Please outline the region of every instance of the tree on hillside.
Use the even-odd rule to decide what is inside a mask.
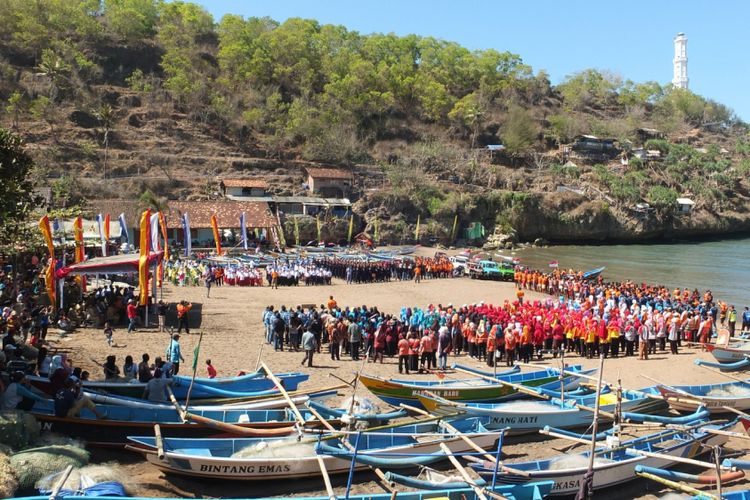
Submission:
[[[33,165],[33,159],[26,153],[21,139],[7,130],[0,128],[0,183],[0,235],[0,245],[4,246],[24,240],[29,216],[33,209],[39,207],[43,200],[33,192],[33,186],[30,176]]]
[[[502,129],[502,140],[507,152],[512,155],[519,155],[527,152],[532,148],[536,140],[538,133],[538,127],[529,111],[514,105],[509,109],[507,117]]]
[[[164,210],[168,208],[168,204],[167,200],[158,196],[149,189],[146,189],[140,196],[138,201],[140,208],[144,209],[150,209],[154,211],[160,211]]]

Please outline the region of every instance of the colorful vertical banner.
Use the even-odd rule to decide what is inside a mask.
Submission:
[[[321,237],[321,227],[320,214],[317,214],[316,217],[317,238],[317,242],[321,242],[322,238]]]
[[[161,233],[164,243],[163,249],[164,253],[163,259],[168,261],[169,257],[169,248],[167,228],[166,218],[163,212],[159,210],[159,218]]]
[[[149,252],[149,247],[151,243],[150,232],[151,224],[150,226],[151,213],[148,209],[142,213],[140,222],[139,261],[139,304],[145,307],[148,303],[148,297],[149,289],[148,285],[149,277],[149,268],[148,264]]]
[[[295,243],[298,247],[300,245],[299,236],[299,229],[297,217],[293,217],[294,227],[294,231]]]
[[[55,252],[49,220],[47,214],[40,219],[39,226],[45,240],[48,250],[50,256],[48,261],[48,265],[45,271],[45,287],[51,304],[56,305],[55,278],[54,274],[56,265]]]
[[[191,253],[191,246],[192,242],[189,218],[187,211],[182,216],[183,238],[183,245],[185,257],[189,257]]]
[[[110,237],[110,214],[106,214],[104,220],[104,237],[106,241],[109,241]]]
[[[120,236],[121,242],[129,243],[129,239],[127,226],[124,213],[121,213],[118,218],[120,225]]]
[[[83,237],[83,226],[82,217],[79,216],[74,219],[74,232],[75,250],[74,259],[75,263],[83,262],[85,255],[85,251]],[[86,290],[86,276],[79,276],[77,279],[84,293]]]
[[[376,245],[379,239],[379,221],[377,218],[374,220],[374,224],[373,243]]]
[[[213,235],[215,242],[217,255],[222,255],[221,241],[219,233],[218,222],[215,214],[211,216],[211,224]]]
[[[106,256],[106,241],[104,235],[104,220],[103,216],[100,212],[96,217],[97,227],[102,249],[102,256]]]
[[[157,252],[161,250],[161,244],[159,239],[160,235],[159,224],[159,213],[155,212],[150,215],[149,223],[150,225],[149,236],[150,234],[150,251]]]
[[[246,216],[244,210],[240,215],[240,220],[241,240],[244,249],[247,250],[248,248],[248,238],[246,222]]]
[[[415,238],[416,242],[419,242],[419,237],[421,218],[421,214],[418,214],[418,217],[415,230]]]
[[[350,217],[349,225],[348,230],[348,237],[347,239],[350,244],[352,242],[353,230],[353,213]]]
[[[451,236],[451,240],[455,240],[456,236],[457,227],[458,219],[458,215],[457,213],[454,217],[453,228],[452,226]]]

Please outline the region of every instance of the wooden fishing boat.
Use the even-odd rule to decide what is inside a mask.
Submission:
[[[750,367],[750,355],[746,355],[743,359],[735,362],[718,362],[716,363],[700,359],[696,359],[694,363],[699,366],[704,366],[727,372],[746,370]]]
[[[744,411],[750,409],[750,381],[747,382],[730,382],[714,384],[687,386],[689,385],[673,386],[657,385],[656,389],[672,408],[678,411],[689,412],[693,411],[700,406],[704,406],[713,414],[727,413],[726,407]]]
[[[418,395],[421,405],[431,413],[439,415],[460,412],[472,417],[488,417],[485,426],[489,429],[509,428],[508,433],[512,435],[537,432],[547,426],[567,429],[588,426],[592,423],[592,409],[596,402],[596,394],[562,400],[555,398],[548,400],[523,400],[495,403],[459,403],[439,398],[435,398],[425,395]],[[625,412],[649,413],[667,409],[667,404],[663,401],[650,398],[645,394],[638,391],[624,390],[622,394],[621,409]],[[617,394],[610,392],[599,396],[600,412],[613,413],[617,408]],[[610,418],[602,416],[601,420],[611,420]]]
[[[646,436],[626,441],[615,447],[599,447],[595,452],[593,471],[593,489],[601,489],[632,481],[635,477],[634,470],[637,464],[663,468],[674,465],[677,461],[669,457],[691,458],[706,452],[711,446],[724,444],[729,438],[725,436],[708,433],[703,428],[725,430],[735,425],[735,422],[715,423],[700,421],[683,430],[673,429],[662,431]],[[574,454],[570,453],[550,459],[524,462],[504,462],[505,466],[522,471],[528,475],[515,474],[504,471],[497,472],[496,479],[501,484],[518,484],[549,479],[555,482],[551,495],[569,495],[577,492],[587,471],[590,451]],[[485,462],[469,466],[483,477],[490,477],[495,473],[493,464]],[[639,455],[638,451],[658,453],[659,457]]]
[[[280,394],[273,381],[262,372],[257,371],[243,376],[211,379],[197,378],[191,392],[191,399],[220,398],[254,397],[274,395]],[[146,384],[136,382],[86,381],[82,384],[85,390],[103,392],[136,398],[141,398],[144,392]],[[299,384],[307,380],[309,375],[298,372],[284,373],[276,375],[288,391],[295,391]],[[172,388],[176,398],[185,399],[191,381],[191,377],[175,376],[173,378]],[[44,377],[30,376],[30,380],[33,385],[44,392],[50,393],[50,380]]]
[[[719,363],[732,363],[744,360],[750,355],[750,342],[731,342],[726,346],[720,346],[710,343],[704,344],[706,349],[710,352]]]
[[[45,402],[36,402],[30,412],[41,425],[43,431],[55,432],[84,440],[89,446],[108,447],[125,446],[128,435],[152,433],[154,424],[159,423],[163,436],[196,438],[220,436],[239,436],[216,428],[201,422],[184,422],[173,406],[155,409],[132,408],[105,404],[97,404],[97,410],[106,418],[98,418],[88,409],[82,410],[79,417],[56,417],[54,413],[54,401],[50,400]],[[235,425],[244,429],[243,435],[263,437],[286,436],[297,432],[296,425],[298,420],[291,409],[259,410],[249,410],[205,409],[189,408],[190,414],[222,423]],[[315,428],[320,424],[308,409],[300,409],[301,414],[307,422],[306,427]]]
[[[506,485],[498,486],[493,490],[488,487],[481,488],[484,493],[492,491],[501,497],[516,500],[543,500],[549,493],[554,485],[551,481],[516,485]],[[400,500],[479,500],[478,492],[467,486],[463,488],[453,489],[448,488],[444,489],[412,491],[399,491],[396,497]],[[394,496],[390,493],[366,493],[357,495],[349,495],[347,500],[391,500]],[[68,497],[44,495],[21,497],[14,500],[61,500]],[[123,500],[123,497],[111,496],[75,496],[75,500]],[[180,500],[176,498],[129,497],[128,500]],[[331,500],[328,496],[311,497],[293,497],[297,500]],[[272,498],[249,498],[236,500],[279,500],[279,497]]]
[[[318,457],[322,459],[329,474],[345,473],[349,471],[352,461],[348,451],[338,445],[338,439],[332,435],[327,441],[344,456],[321,452],[315,438],[299,440],[295,437],[284,439],[182,439],[168,438],[163,440],[164,460],[158,457],[156,437],[129,437],[132,444],[128,448],[143,454],[148,461],[164,472],[196,477],[249,481],[298,478],[321,475]],[[455,454],[474,450],[460,436],[448,430],[438,422],[434,422],[395,426],[373,432],[368,431],[350,436],[350,441],[357,450],[357,455],[371,458],[395,468],[406,468],[413,467],[419,456],[429,456],[434,462],[446,458],[440,447],[442,442]],[[459,432],[483,448],[493,446],[498,436],[486,430],[479,419],[464,419],[453,423]],[[358,462],[353,466],[359,471],[369,466]]]
[[[284,408],[288,407],[289,403],[284,397],[278,396],[253,398],[201,399],[198,404],[189,406],[196,410],[266,410]],[[85,391],[85,393],[94,403],[155,410],[173,407],[172,403],[165,402],[161,403],[103,393]],[[315,401],[322,402],[338,394],[337,389],[347,386],[344,385],[318,391],[294,392],[288,392],[295,405],[303,405],[309,401]]]
[[[584,272],[582,275],[582,279],[585,280],[589,280],[598,278],[606,268],[607,267],[600,267]]]
[[[553,389],[560,387],[559,370],[549,368],[544,370],[521,373],[515,371],[508,375],[499,375],[497,385],[485,378],[429,381],[421,381],[390,379],[362,374],[358,375],[360,382],[379,398],[389,404],[396,406],[406,404],[421,407],[418,396],[428,391],[442,398],[453,401],[470,402],[483,402],[488,403],[497,402],[519,396],[517,390],[509,385],[503,385],[500,381],[521,385],[532,388],[541,387]],[[579,381],[575,376],[566,375],[563,382],[568,390],[578,387]],[[587,374],[595,370],[582,371],[579,365],[568,369],[568,371]]]

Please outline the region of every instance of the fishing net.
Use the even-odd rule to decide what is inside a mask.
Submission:
[[[374,415],[380,412],[376,403],[368,397],[359,397],[355,396],[354,403],[352,408],[354,414]],[[348,412],[352,404],[352,398],[350,397],[344,400],[338,407]]]
[[[746,387],[735,385],[729,385],[724,387],[714,388],[710,390],[706,393],[706,396],[711,397],[727,397],[731,398],[738,397],[750,397],[750,387]]]
[[[8,498],[12,497],[18,487],[18,481],[15,472],[11,466],[9,457],[7,454],[0,452],[0,498]]]
[[[33,488],[40,479],[63,470],[69,465],[79,468],[88,463],[89,454],[86,450],[70,445],[55,445],[28,449],[10,456],[10,463],[18,478],[20,488],[25,489]]]
[[[24,412],[15,410],[8,412],[0,413],[0,443],[1,443],[13,449],[19,449],[30,445],[39,436],[40,430],[40,426],[33,416]]]
[[[256,444],[242,449],[232,454],[232,458],[286,458],[290,459],[297,458],[313,457],[316,455],[315,450],[315,443],[304,443],[284,440],[282,441],[262,441]]]
[[[568,456],[562,456],[551,461],[548,469],[553,470],[576,469],[588,467],[589,459],[587,456],[579,455],[572,455]],[[611,460],[597,457],[593,460],[595,466],[608,464],[614,462]]]
[[[128,479],[127,472],[115,463],[103,464],[89,465],[73,470],[61,488],[64,490],[77,491],[87,489],[106,483],[115,483],[120,484],[124,493],[129,494],[132,492],[132,486]],[[64,471],[60,471],[44,477],[36,482],[35,486],[38,490],[46,492],[52,490],[56,486]]]
[[[458,475],[449,475],[441,473],[433,469],[423,468],[421,476],[424,476],[425,480],[435,484],[442,484],[460,482],[465,482],[465,479]]]

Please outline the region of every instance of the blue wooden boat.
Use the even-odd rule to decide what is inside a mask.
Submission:
[[[421,381],[392,379],[360,374],[359,379],[372,393],[387,403],[397,407],[402,403],[420,407],[418,396],[428,391],[438,396],[452,401],[492,403],[514,398],[519,396],[518,391],[510,385],[500,383],[500,381],[531,388],[540,387],[552,389],[560,388],[559,370],[551,368],[532,372],[521,372],[514,370],[509,374],[498,374],[497,385],[483,378],[451,380]],[[565,374],[563,381],[567,389],[578,388],[579,382],[577,377]],[[596,370],[581,370],[580,364],[567,369],[567,371],[585,374],[591,373]]]
[[[712,362],[700,359],[695,359],[694,363],[699,366],[704,366],[712,368],[722,370],[720,371],[730,372],[744,370],[750,368],[750,359],[746,355],[745,358],[741,360],[733,362]]]
[[[195,438],[232,435],[201,422],[183,422],[173,406],[156,409],[133,408],[115,405],[97,404],[97,409],[105,418],[98,418],[88,409],[82,410],[79,417],[56,417],[54,413],[54,400],[49,400],[44,402],[36,402],[30,413],[39,421],[44,431],[51,431],[84,440],[88,445],[111,447],[124,446],[127,442],[127,437],[136,434],[152,433],[155,422],[160,425],[163,436]],[[297,432],[295,416],[290,409],[258,410],[210,410],[189,408],[190,414],[210,419],[217,422],[236,425],[243,428],[243,435],[263,437],[286,436]],[[320,424],[309,410],[303,408],[299,410],[312,429]]]
[[[524,485],[509,485],[498,486],[493,490],[487,487],[483,488],[484,492],[492,491],[500,496],[514,500],[541,500],[549,494],[553,486],[552,481],[531,483]],[[410,491],[398,492],[397,499],[404,500],[478,500],[478,495],[474,489],[465,486],[465,488],[453,489]],[[391,493],[368,493],[357,495],[349,495],[348,500],[389,500],[393,498]],[[123,497],[115,496],[76,496],[75,500],[123,500]],[[15,500],[56,500],[70,497],[43,495],[38,496],[20,497]],[[138,497],[129,497],[129,500],[179,500],[174,498]],[[328,496],[311,497],[293,497],[297,500],[331,500]],[[279,500],[279,497],[257,498],[238,499],[239,500]]]
[[[704,406],[713,414],[728,413],[728,408],[745,411],[750,409],[750,380],[746,382],[729,382],[716,384],[671,386],[657,385],[656,390],[669,404],[674,410],[691,412],[700,406]]]
[[[191,393],[191,399],[254,397],[280,394],[273,381],[266,376],[264,372],[257,371],[249,374],[237,377],[228,377],[211,379],[203,378],[197,378]],[[142,397],[146,384],[133,382],[87,381],[82,383],[85,390],[104,392],[136,398]],[[297,390],[299,384],[310,378],[308,374],[294,372],[275,374],[286,390],[291,391]],[[176,398],[185,399],[191,381],[190,377],[174,376],[172,388]],[[39,389],[51,395],[50,380],[45,377],[29,376],[31,383]]]
[[[405,410],[399,410],[390,412],[373,414],[361,413],[356,413],[353,415],[348,415],[347,410],[336,408],[332,408],[323,403],[315,401],[309,401],[307,405],[315,410],[323,416],[327,418],[335,418],[339,419],[349,417],[353,420],[372,422],[384,422],[408,416],[409,412]]]
[[[596,404],[597,395],[593,394],[562,400],[555,398],[547,400],[524,400],[496,403],[453,402],[440,398],[434,398],[424,394],[418,396],[423,407],[433,414],[446,414],[460,412],[473,417],[485,417],[490,420],[485,424],[488,429],[509,428],[508,433],[513,434],[535,433],[546,426],[552,426],[565,429],[590,426],[593,417],[591,408]],[[651,399],[644,393],[625,389],[622,393],[621,407],[623,411],[647,413],[667,409],[665,401]],[[616,412],[618,394],[610,392],[599,396],[600,410],[609,413]]]
[[[241,438],[231,439],[189,439],[169,438],[163,439],[164,459],[158,459],[156,437],[128,437],[132,444],[127,448],[143,454],[148,461],[164,472],[196,477],[250,481],[274,479],[281,480],[320,475],[319,456],[323,461],[329,474],[347,473],[353,462],[349,453],[338,440],[341,434],[299,440],[295,437],[283,439]],[[459,436],[434,420],[415,424],[396,425],[349,435],[349,442],[357,449],[357,453],[395,468],[414,467],[415,457],[428,455],[437,460],[446,458],[441,452],[440,443],[444,444],[455,454],[474,452],[472,448]],[[457,430],[483,448],[492,447],[499,436],[483,427],[481,419],[464,419],[452,423]],[[317,445],[323,441],[337,449],[337,453],[327,453]],[[368,465],[356,462],[355,469],[364,470]]]
[[[703,428],[711,428],[725,430],[734,426],[735,422],[712,423],[702,420],[693,423],[687,428],[665,430],[649,435],[626,441],[617,446],[597,448],[595,452],[593,486],[595,490],[610,487],[630,481],[635,478],[634,470],[636,465],[644,465],[663,468],[677,463],[668,456],[691,458],[706,452],[711,446],[724,444],[729,437],[704,432]],[[571,453],[549,459],[521,462],[503,462],[507,466],[524,472],[528,475],[516,474],[504,471],[497,472],[496,480],[503,484],[518,484],[544,480],[551,480],[556,482],[550,495],[567,495],[577,493],[584,475],[587,471],[590,451],[575,454]],[[470,464],[477,473],[486,478],[495,474],[493,463]],[[667,455],[658,458],[641,456],[635,450],[642,450]]]
[[[607,267],[600,267],[588,271],[583,273],[582,275],[582,279],[585,280],[590,280],[599,277],[606,268]]]

